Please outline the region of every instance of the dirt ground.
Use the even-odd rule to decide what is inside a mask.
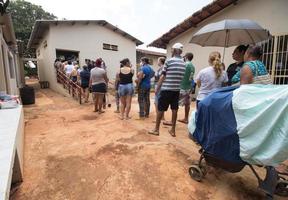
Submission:
[[[152,129],[155,114],[153,110],[149,119],[142,121],[137,120],[138,109],[136,98],[133,99],[132,113],[132,119],[121,121],[114,112],[115,106],[108,108],[104,114],[93,113],[91,103],[80,105],[73,99],[55,93],[47,88],[36,92],[36,105],[25,106],[25,146],[24,181],[16,192],[11,196],[11,200],[72,200],[131,199],[135,200],[142,199],[152,200],[156,199],[203,200],[248,200],[263,199],[263,194],[257,187],[257,180],[248,168],[237,174],[232,174],[221,171],[210,170],[204,180],[200,183],[191,179],[188,173],[188,169],[191,164],[191,160],[199,159],[198,148],[187,136],[187,127],[183,124],[177,124],[177,137],[173,138],[167,133],[168,127],[162,127],[160,137],[147,135],[147,130]],[[181,108],[178,116],[183,116],[183,109]],[[166,118],[170,119],[170,113],[167,113]]]

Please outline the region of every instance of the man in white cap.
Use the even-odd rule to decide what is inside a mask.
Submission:
[[[180,88],[181,83],[185,73],[185,63],[181,56],[183,49],[183,45],[180,43],[175,43],[172,47],[172,57],[166,61],[162,71],[162,74],[158,82],[157,88],[155,92],[156,94],[160,89],[160,97],[158,103],[158,108],[159,112],[157,113],[156,122],[155,128],[147,133],[154,135],[159,135],[159,130],[162,117],[164,112],[168,110],[169,104],[172,111],[172,127],[169,131],[170,135],[174,137],[176,136],[175,132],[177,117]]]

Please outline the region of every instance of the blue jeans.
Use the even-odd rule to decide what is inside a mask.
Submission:
[[[133,96],[134,92],[134,87],[132,83],[128,83],[130,84],[119,84],[118,93],[120,97],[125,96]]]

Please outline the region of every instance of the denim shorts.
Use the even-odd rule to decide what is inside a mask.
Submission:
[[[128,83],[130,84],[119,84],[118,93],[120,97],[123,96],[133,96],[134,92],[134,88],[133,83]]]

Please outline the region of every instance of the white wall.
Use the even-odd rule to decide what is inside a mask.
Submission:
[[[17,79],[17,68],[15,60],[15,59],[19,58],[11,51],[10,51],[0,31],[0,59],[1,57],[0,64],[0,91],[4,91],[9,94],[18,95],[19,93],[17,82],[16,77]]]
[[[269,30],[272,35],[279,34],[288,34],[288,28],[287,24],[288,14],[287,10],[288,6],[288,0],[239,0],[236,5],[232,5],[201,23],[195,28],[192,28],[187,31],[171,41],[167,47],[167,55],[171,57],[171,49],[172,45],[176,42],[181,42],[184,46],[184,52],[192,52],[194,56],[193,62],[196,68],[196,73],[197,73],[208,65],[208,57],[209,53],[215,50],[221,52],[221,56],[223,53],[223,48],[213,47],[202,47],[198,45],[189,43],[193,34],[205,25],[211,23],[219,21],[226,19],[250,19],[255,21],[264,28]],[[224,62],[226,67],[233,62],[232,53],[235,47],[226,49],[225,58]]]
[[[119,62],[124,58],[129,58],[134,67],[136,64],[136,43],[104,27],[98,25],[88,24],[89,25],[75,23],[75,25],[60,25],[56,26],[52,24],[50,28],[50,33],[51,37],[49,43],[51,52],[52,51],[50,59],[53,62],[56,57],[56,49],[73,50],[80,51],[79,57],[80,65],[83,65],[86,58],[95,60],[97,58],[101,57],[105,62],[107,66],[107,70],[108,76],[111,80],[115,77],[116,73],[119,68],[120,64]],[[103,47],[103,43],[112,44],[118,46],[118,51],[104,50]]]

